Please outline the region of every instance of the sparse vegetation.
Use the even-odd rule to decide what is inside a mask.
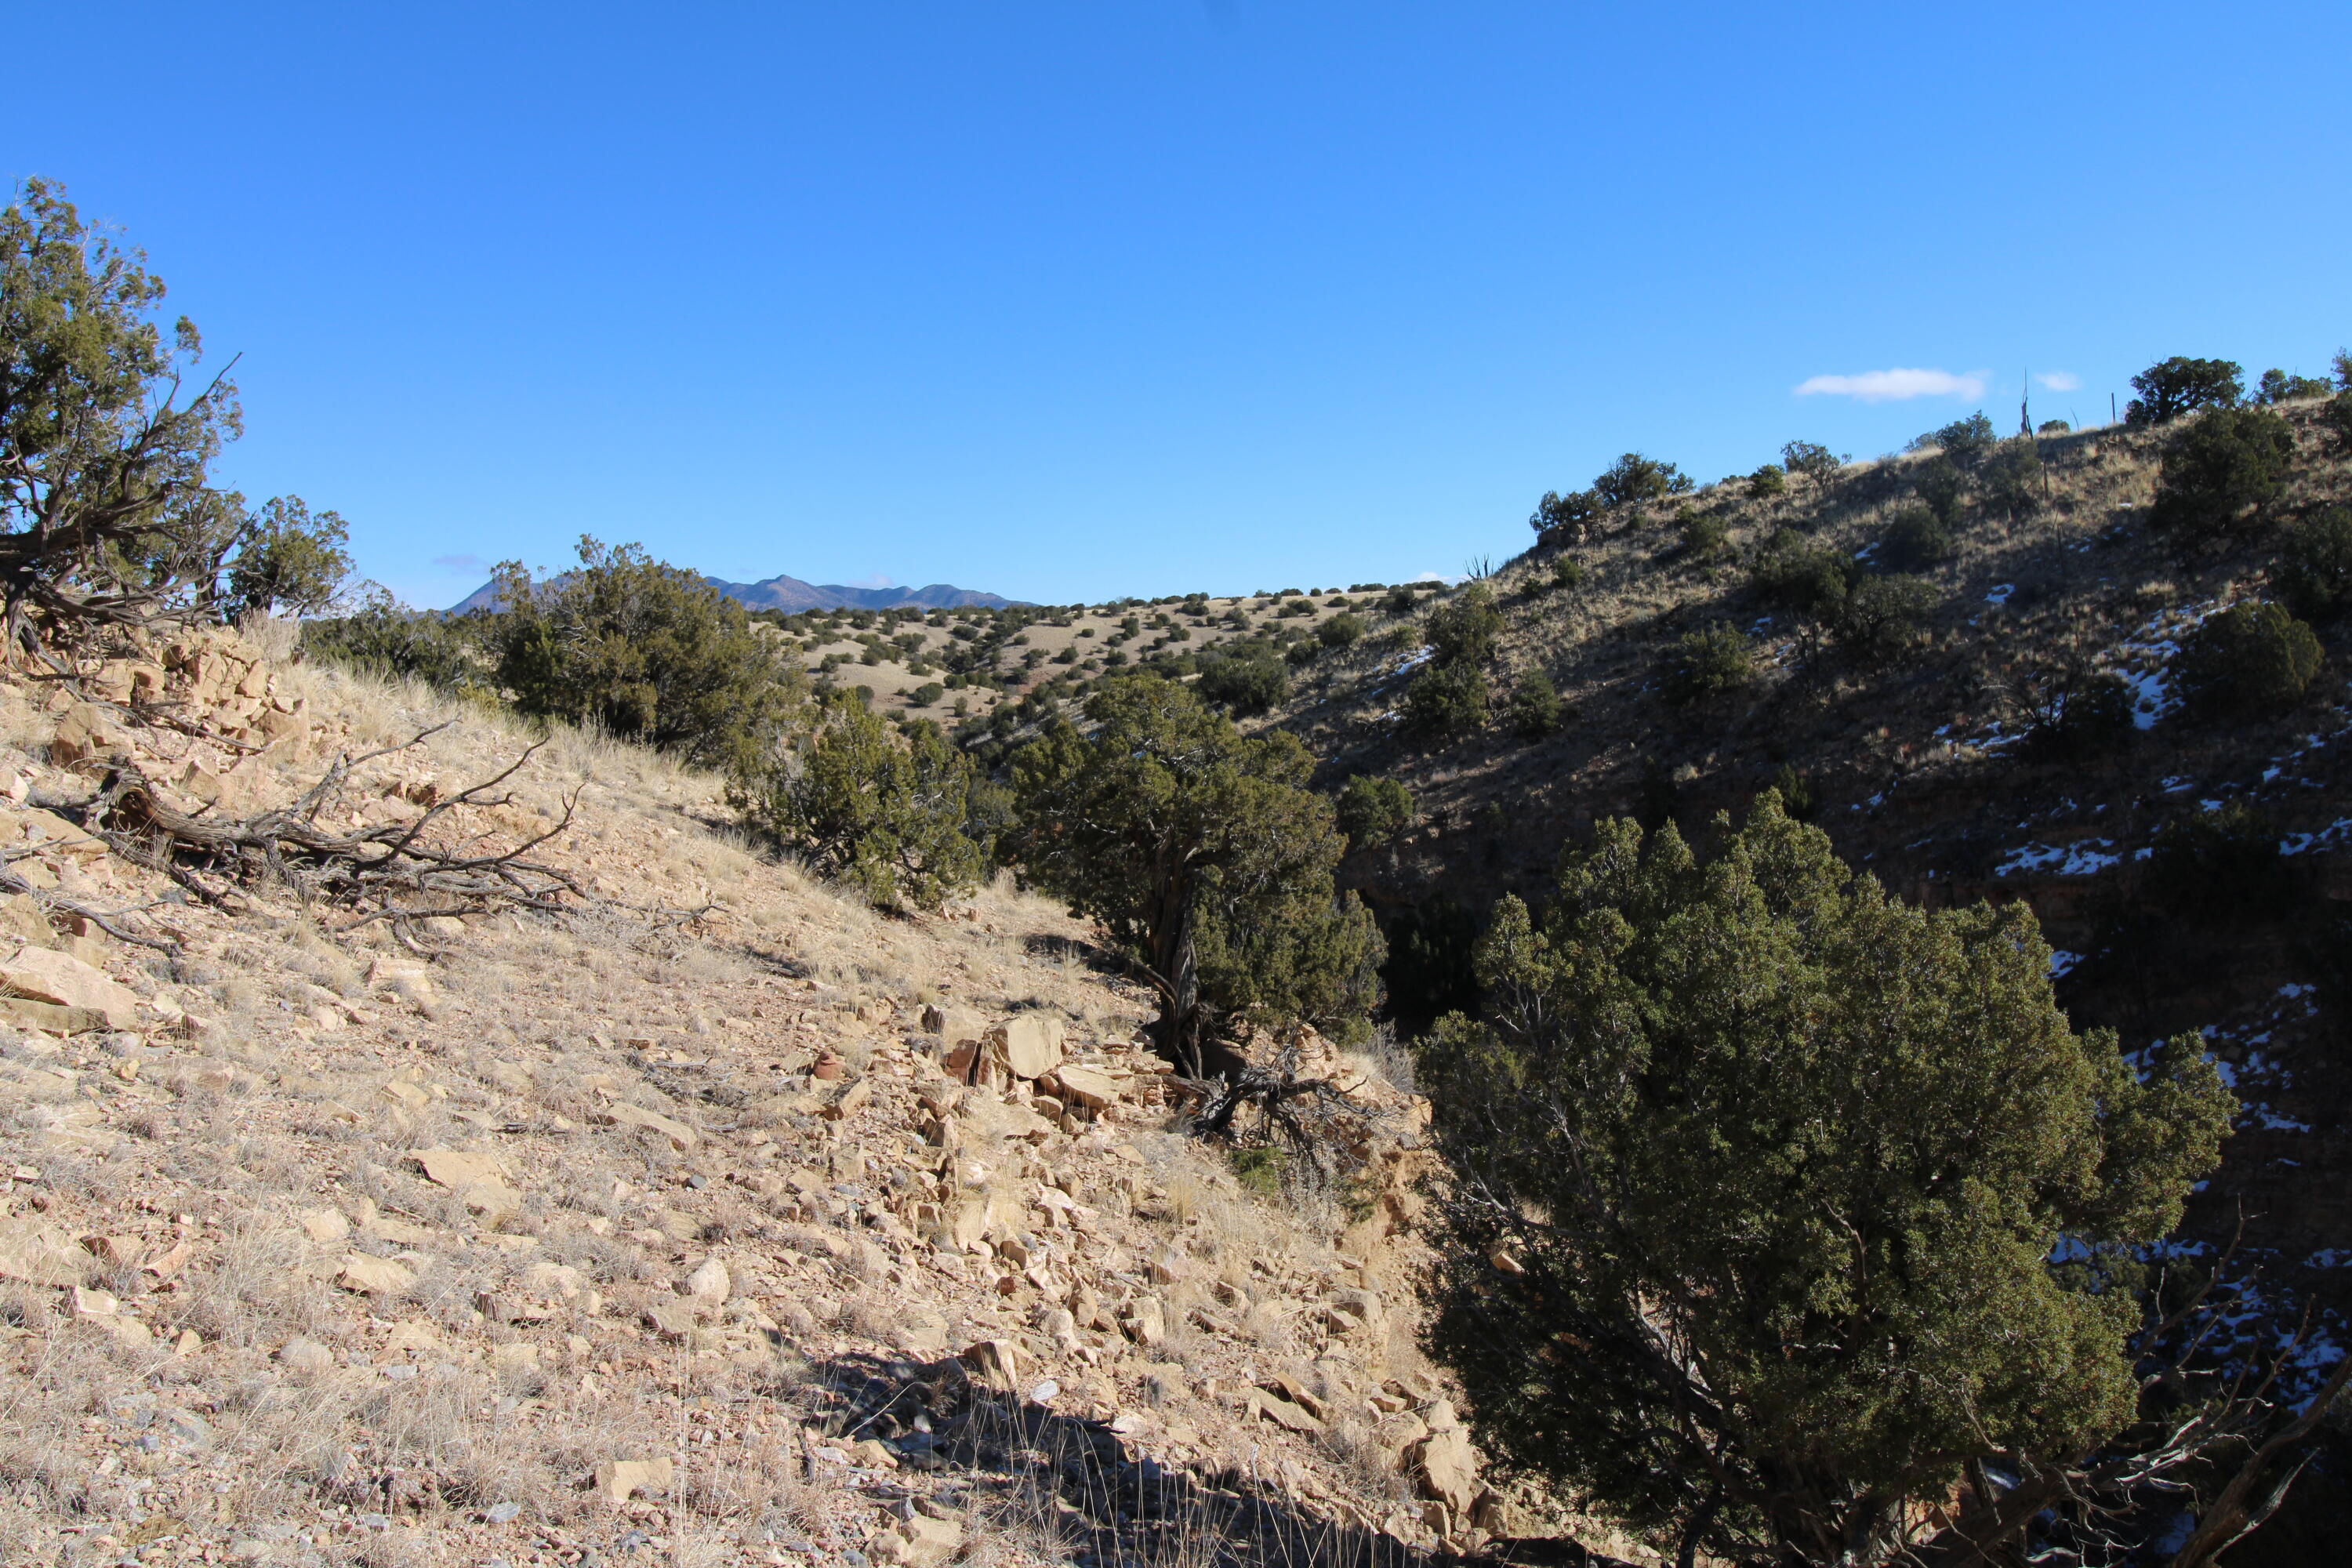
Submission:
[[[2129,425],[2164,425],[2201,409],[2231,407],[2240,402],[2243,395],[2242,365],[2231,361],[2171,356],[2133,377],[2130,384],[2141,395],[2126,405],[2125,418]]]
[[[1664,694],[1669,703],[1687,707],[1742,689],[1755,679],[1755,651],[1751,640],[1733,627],[1719,624],[1685,635],[1677,645],[1664,677]]]
[[[2200,544],[2263,525],[2282,488],[2295,447],[2292,430],[2273,409],[2224,406],[2207,413],[2187,426],[2164,448],[2161,478],[2150,516],[2150,526],[2184,544]]]
[[[2289,532],[2281,552],[2274,576],[2288,605],[2297,615],[2311,620],[2326,620],[2352,606],[2352,507],[2330,507],[2304,521]]]
[[[2242,601],[2209,616],[2183,645],[2175,663],[2184,701],[2192,714],[2210,720],[2285,710],[2298,703],[2316,675],[2323,659],[2322,649],[2311,627],[2275,605]]]
[[[1351,777],[1336,800],[1336,822],[1353,847],[1370,849],[1384,846],[1411,826],[1414,812],[1412,795],[1403,784],[1391,777],[1359,775]]]

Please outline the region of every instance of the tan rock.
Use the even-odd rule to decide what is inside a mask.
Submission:
[[[1294,1402],[1261,1389],[1252,1389],[1248,1396],[1248,1407],[1255,1416],[1270,1422],[1286,1430],[1306,1435],[1320,1434],[1324,1429],[1324,1424]]]
[[[296,1216],[298,1225],[312,1241],[320,1245],[331,1245],[348,1238],[351,1229],[348,1220],[341,1213],[330,1207],[300,1211]]]
[[[643,1128],[659,1132],[681,1152],[692,1149],[699,1140],[699,1135],[692,1129],[674,1119],[625,1102],[616,1102],[603,1113],[612,1124],[628,1127]]]
[[[728,1269],[717,1258],[706,1260],[688,1276],[686,1283],[688,1295],[714,1308],[724,1304],[731,1293],[732,1281]]]
[[[921,1014],[921,1025],[925,1032],[940,1037],[943,1047],[950,1047],[958,1044],[981,1040],[988,1031],[987,1022],[983,1015],[970,1007],[928,1005]]]
[[[119,1312],[119,1301],[110,1292],[77,1286],[71,1289],[71,1309],[74,1316],[80,1318],[112,1318]]]
[[[89,1256],[60,1228],[23,1217],[0,1215],[0,1277],[47,1287],[74,1286],[80,1281],[89,1263]]]
[[[597,1466],[593,1472],[593,1486],[596,1493],[614,1505],[623,1504],[639,1491],[666,1493],[673,1484],[673,1462],[667,1456],[654,1458],[633,1460],[610,1460]]]
[[[65,1008],[86,1010],[101,1017],[110,1027],[123,1030],[134,1029],[138,1023],[138,999],[131,992],[88,963],[61,952],[27,945],[0,959],[0,985],[16,996]]]
[[[899,1523],[893,1532],[904,1547],[901,1560],[911,1568],[937,1568],[954,1555],[964,1543],[964,1527],[955,1521],[937,1519],[919,1512]]]
[[[1443,1502],[1455,1517],[1466,1516],[1481,1492],[1476,1472],[1476,1459],[1465,1433],[1458,1426],[1435,1432],[1419,1445],[1412,1457],[1424,1495]]]
[[[1100,1110],[1117,1102],[1120,1098],[1124,1081],[1097,1068],[1064,1063],[1053,1070],[1049,1082],[1050,1091],[1065,1103],[1082,1107],[1089,1110]]]
[[[415,1286],[416,1277],[409,1268],[394,1261],[355,1253],[347,1257],[336,1281],[344,1288],[362,1293],[389,1294],[404,1293]]]
[[[1063,1058],[1064,1030],[1060,1021],[1033,1011],[1017,1016],[1003,1027],[1002,1043],[1007,1067],[1014,1078],[1026,1080],[1036,1079],[1055,1069]]]
[[[1131,1304],[1122,1326],[1132,1340],[1147,1349],[1158,1347],[1166,1338],[1167,1326],[1164,1307],[1158,1297],[1140,1294]]]
[[[1021,1371],[1019,1352],[1012,1341],[1003,1339],[980,1341],[961,1352],[960,1359],[976,1380],[1003,1392],[1013,1392],[1018,1389]]]
[[[403,1079],[392,1079],[380,1086],[379,1092],[383,1097],[412,1111],[422,1110],[432,1103],[432,1097],[425,1089],[417,1084]]]

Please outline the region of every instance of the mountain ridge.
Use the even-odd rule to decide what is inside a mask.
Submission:
[[[862,588],[843,584],[814,584],[782,573],[768,579],[744,584],[698,574],[705,584],[751,609],[776,609],[789,614],[809,609],[888,609],[909,605],[929,609],[975,607],[1005,608],[1026,603],[939,582],[915,589],[902,586]],[[497,582],[491,579],[448,609],[450,614],[462,614],[497,606]]]

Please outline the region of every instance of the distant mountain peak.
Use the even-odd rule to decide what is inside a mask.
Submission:
[[[992,594],[938,583],[913,589],[902,586],[870,588],[836,584],[814,584],[789,575],[782,574],[751,584],[733,583],[706,575],[701,580],[725,595],[754,610],[776,610],[790,614],[811,609],[888,609],[908,606],[930,609],[971,607],[1005,608],[1021,603]],[[495,581],[487,583],[449,609],[452,615],[495,607],[498,598]]]

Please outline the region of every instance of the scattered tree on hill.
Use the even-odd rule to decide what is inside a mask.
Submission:
[[[2336,505],[2306,520],[2289,532],[2275,574],[2282,594],[2297,615],[2315,620],[2332,618],[2352,605],[2352,508]]]
[[[1755,677],[1755,652],[1752,641],[1734,627],[1720,623],[1684,636],[1677,644],[1665,673],[1664,687],[1666,700],[1676,706],[1688,706],[1744,689]]]
[[[1491,589],[1482,581],[1467,584],[1460,594],[1431,614],[1424,633],[1440,663],[1482,665],[1493,657],[1505,624]]]
[[[299,616],[313,615],[330,606],[352,570],[347,527],[339,514],[330,510],[313,515],[299,496],[274,498],[245,520],[235,539],[235,554],[228,563],[226,608],[231,615],[290,613]]]
[[[434,612],[410,611],[380,584],[369,583],[341,616],[310,620],[302,626],[300,646],[310,656],[384,679],[415,679],[443,690],[458,690],[480,685],[484,674],[479,644],[470,626]]]
[[[976,885],[985,868],[987,847],[968,836],[975,773],[971,763],[932,721],[915,721],[900,739],[866,703],[845,692],[824,702],[812,735],[760,779],[735,793],[759,826],[803,853],[821,875],[856,888],[878,907],[936,909],[950,895]]]
[[[1989,417],[1980,410],[1964,419],[1958,420],[1916,437],[1907,447],[1913,451],[1938,450],[1949,462],[1964,468],[1972,464],[1990,449],[1998,436]]]
[[[2138,1075],[2108,1031],[2076,1034],[2051,998],[2048,949],[2024,903],[1926,911],[1848,872],[1821,831],[1791,822],[1770,793],[1705,863],[1668,826],[1648,841],[1632,823],[1604,822],[1591,851],[1568,856],[1541,922],[1507,896],[1477,955],[1491,1022],[1446,1017],[1418,1059],[1451,1173],[1429,1346],[1461,1376],[1482,1445],[1682,1542],[1680,1557],[1875,1567],[1903,1559],[1922,1518],[1986,1462],[2015,1476],[1973,1537],[1999,1542],[2091,1480],[2081,1457],[2136,1418],[2137,1251],[2176,1225],[2190,1184],[2212,1167],[2234,1107],[2194,1036],[2171,1043]]]
[[[1914,485],[1918,498],[1948,530],[1957,531],[1960,503],[1966,493],[1967,478],[1958,465],[1947,455],[1939,452],[1920,464],[1915,471]]]
[[[2133,688],[2120,677],[2097,666],[2095,647],[2078,639],[2030,662],[2021,680],[2021,695],[2032,719],[2029,738],[2030,750],[2048,761],[2075,763],[2088,762],[2120,751],[2132,741],[2136,731],[2137,697]]]
[[[144,258],[84,221],[57,185],[35,178],[0,215],[0,590],[5,590],[5,637],[29,652],[42,642],[45,627],[68,632],[99,624],[142,622],[160,611],[190,609],[209,599],[244,518],[240,508],[207,485],[209,463],[241,427],[235,387],[224,374],[188,386],[202,349],[194,326],[183,316],[167,331],[158,320],[165,286],[144,268]]]
[[[2309,377],[2273,368],[2263,373],[2252,398],[2255,403],[2267,405],[2294,401],[2326,397],[2335,390],[2333,384],[2325,377]]]
[[[1878,559],[1897,571],[1917,572],[1950,559],[1955,552],[1955,543],[1949,529],[1925,504],[1910,503],[1897,509],[1882,540]]]
[[[1484,728],[1488,717],[1490,695],[1485,673],[1475,665],[1464,662],[1435,662],[1420,671],[1406,690],[1403,717],[1410,731],[1436,740],[1457,738]]]
[[[1361,639],[1366,630],[1365,623],[1351,612],[1343,611],[1320,623],[1316,629],[1316,638],[1323,647],[1334,649],[1347,648]]]
[[[2323,409],[2321,417],[2326,427],[2333,437],[2339,450],[2352,454],[2352,389],[2336,394]]]
[[[1288,698],[1289,678],[1269,646],[1253,643],[1231,647],[1221,659],[1202,663],[1195,684],[1200,697],[1244,718],[1263,714]]]
[[[1563,554],[1555,558],[1550,567],[1549,586],[1555,590],[1573,590],[1581,584],[1587,574],[1583,563],[1570,555]]]
[[[1088,736],[1060,720],[1012,759],[1018,827],[1010,853],[1029,880],[1066,899],[1075,913],[1097,920],[1158,992],[1162,1011],[1152,1030],[1157,1048],[1197,1077],[1205,1069],[1205,1044],[1228,1016],[1245,1010],[1307,1021],[1339,1039],[1360,1037],[1377,994],[1377,971],[1384,951],[1377,928],[1353,895],[1336,892],[1331,873],[1347,847],[1329,802],[1304,788],[1314,761],[1296,737],[1279,731],[1245,738],[1181,686],[1146,675],[1107,681],[1087,700]]]
[[[1979,477],[1987,503],[2004,512],[2014,521],[2039,511],[2044,500],[2044,471],[2037,443],[2032,437],[2017,437],[1996,443],[1979,467]]]
[[[2244,600],[2208,616],[2182,644],[2173,662],[2184,703],[2192,715],[2211,720],[2289,710],[2300,701],[2320,668],[2324,653],[2312,628],[2276,605]]]
[[[1382,847],[1412,825],[1415,805],[1406,785],[1391,777],[1353,775],[1339,795],[1335,806],[1336,823],[1355,848],[1369,849]]]
[[[1802,476],[1811,484],[1817,495],[1825,494],[1837,481],[1846,460],[1821,444],[1792,439],[1780,448],[1788,474]]]
[[[2066,435],[2072,433],[2072,426],[2068,421],[2055,418],[2042,422],[2035,427],[2035,434],[2044,437]]]
[[[2243,396],[2242,366],[2235,362],[2174,356],[2159,362],[2130,379],[2132,386],[2142,395],[2126,405],[2126,424],[2135,426],[2162,425],[2200,409],[2234,407]]]
[[[1564,721],[1563,706],[1551,678],[1542,670],[1533,671],[1523,677],[1515,687],[1504,720],[1513,732],[1527,741],[1540,740],[1559,731]]]
[[[1831,626],[1840,644],[1868,661],[1884,662],[1897,658],[1916,646],[1940,598],[1934,587],[1920,578],[1900,574],[1863,575],[1853,580]]]
[[[525,713],[601,726],[610,733],[677,752],[690,761],[755,777],[764,773],[777,741],[804,710],[808,685],[796,661],[782,658],[751,626],[743,608],[688,572],[652,561],[636,544],[610,548],[583,536],[577,568],[537,585],[519,562],[502,563],[494,574],[499,605],[483,628],[498,681]]]
[[[1770,500],[1779,499],[1786,494],[1788,488],[1787,474],[1780,465],[1767,462],[1753,472],[1748,479],[1748,493],[1751,499]]]
[[[2185,426],[2164,446],[2157,495],[2150,511],[2150,526],[2185,544],[2213,541],[2261,526],[2285,483],[2295,447],[2292,428],[2282,416],[2268,407],[2220,407]]]
[[[1595,479],[1593,492],[1604,506],[1638,505],[1692,491],[1695,483],[1673,463],[1651,459],[1636,452],[1624,453]]]
[[[1599,513],[1601,502],[1594,490],[1580,490],[1563,495],[1547,490],[1529,518],[1529,525],[1542,539],[1580,540],[1583,531]]]
[[[1723,520],[1714,514],[1685,508],[1677,517],[1677,529],[1681,552],[1685,559],[1696,563],[1705,563],[1717,560],[1726,552],[1728,545],[1728,530]]]

